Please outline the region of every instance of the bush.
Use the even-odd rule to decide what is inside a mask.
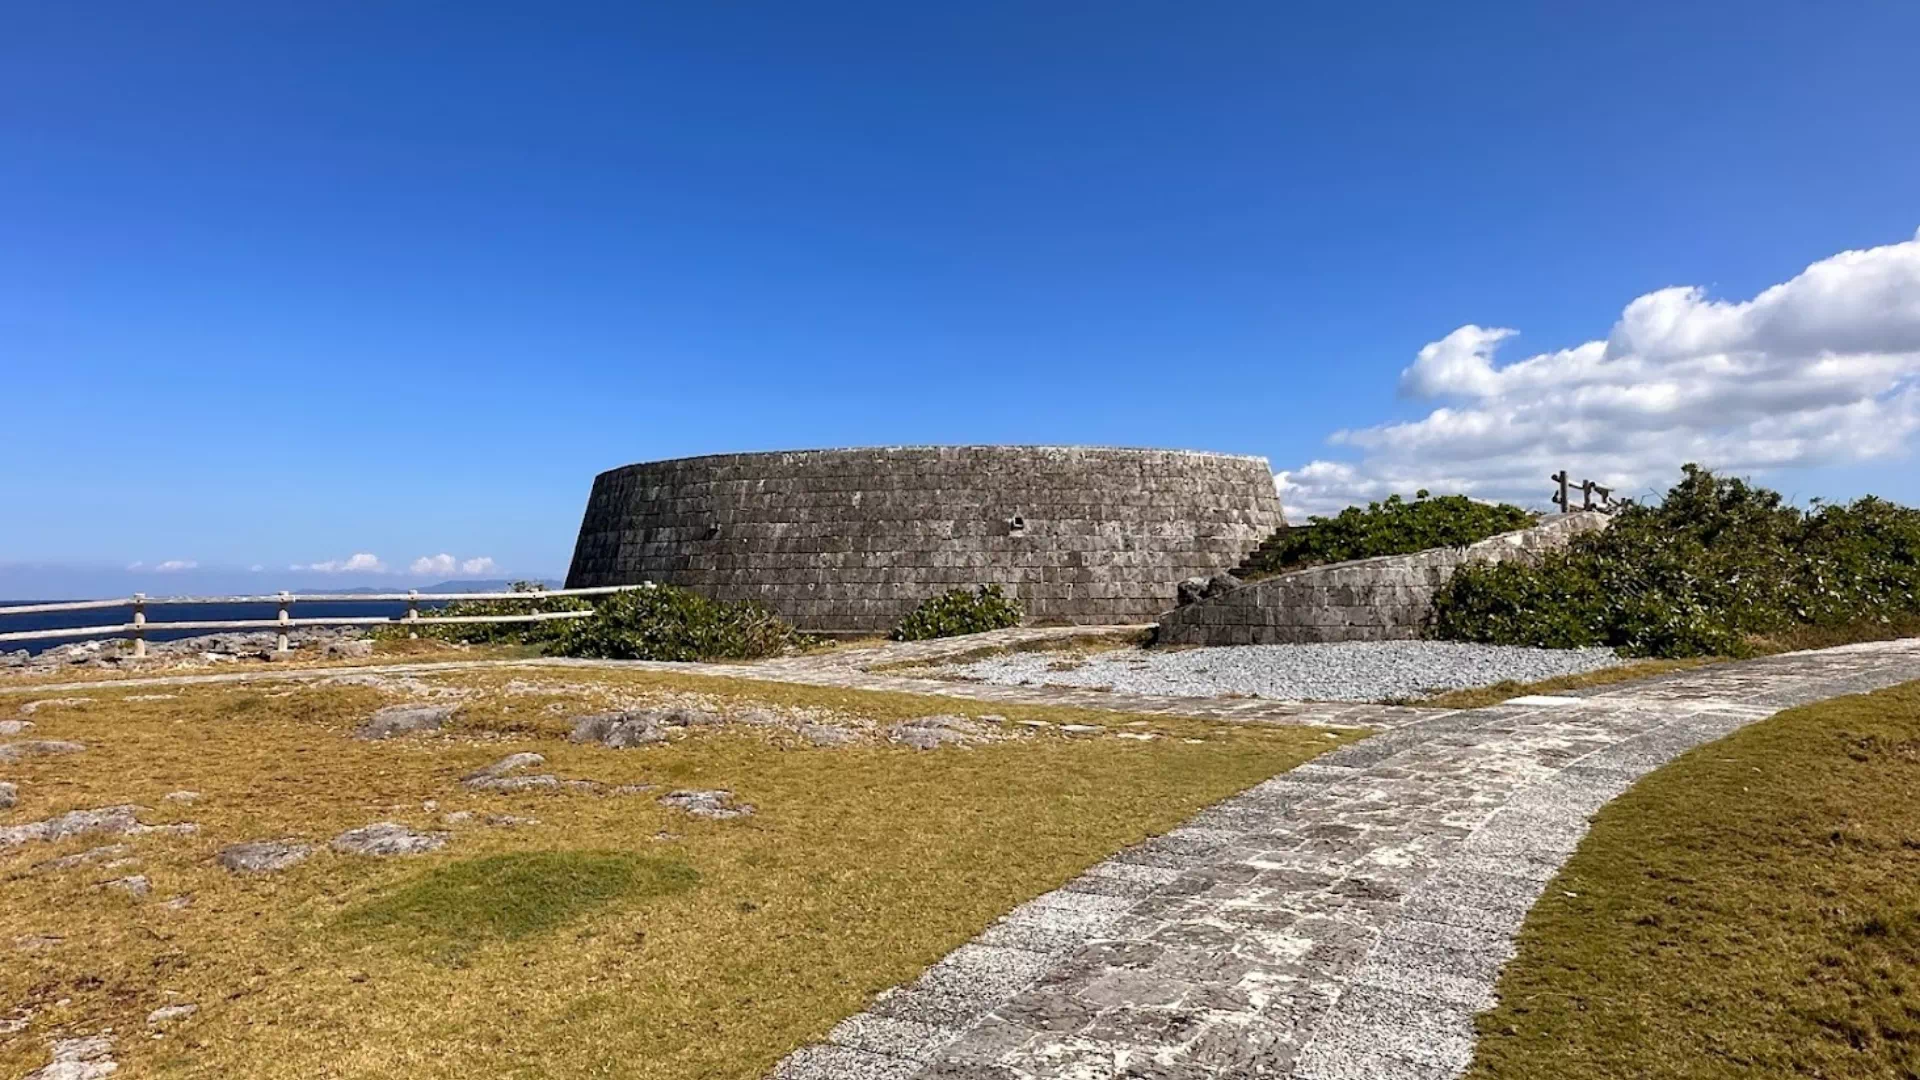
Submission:
[[[1422,489],[1410,503],[1396,494],[1363,509],[1350,506],[1332,518],[1313,516],[1305,527],[1279,529],[1244,562],[1236,576],[1252,579],[1331,562],[1410,553],[1432,548],[1464,546],[1504,532],[1527,528],[1538,519],[1534,513],[1512,505],[1477,502],[1463,495],[1432,497]]]
[[[1006,597],[998,585],[986,585],[977,589],[955,588],[923,601],[891,633],[894,640],[909,641],[949,637],[1017,626],[1025,613],[1018,601]]]
[[[574,657],[672,661],[751,659],[777,655],[811,645],[814,641],[761,605],[748,602],[731,603],[713,600],[691,591],[667,586],[655,586],[602,596],[592,618],[564,621],[550,640],[548,652]]]
[[[1436,598],[1432,634],[1455,640],[1554,647],[1605,645],[1639,656],[1745,655],[1754,651],[1756,639],[1815,629],[1847,628],[1854,637],[1920,616],[1920,512],[1870,497],[1842,505],[1816,505],[1807,513],[1790,506],[1775,492],[1687,465],[1682,479],[1657,506],[1630,506],[1616,514],[1610,529],[1576,537],[1567,549],[1532,561],[1463,567]]]
[[[483,616],[585,610],[592,606],[587,600],[571,596],[531,597],[525,600],[455,601],[439,607],[421,609],[420,622],[380,627],[371,635],[378,639],[403,639],[414,633],[423,638],[470,643],[540,644],[552,640],[567,625],[565,620],[523,623],[430,625],[433,620],[450,616]],[[537,582],[520,581],[512,583],[511,592],[537,594],[542,588]]]

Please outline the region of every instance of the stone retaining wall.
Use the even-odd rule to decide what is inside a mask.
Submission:
[[[1477,562],[1499,562],[1565,546],[1573,535],[1605,527],[1610,521],[1604,513],[1580,512],[1547,517],[1535,527],[1501,534],[1462,548],[1438,548],[1406,555],[1386,556],[1314,567],[1254,581],[1164,613],[1160,618],[1157,643],[1187,645],[1287,644],[1408,639],[1418,637],[1432,610],[1434,596],[1459,566]]]
[[[1022,602],[1031,620],[1100,624],[1149,622],[1173,603],[1179,580],[1229,571],[1283,521],[1266,459],[1186,451],[1024,446],[883,448],[720,455],[637,464],[603,473],[594,482],[568,577],[571,588],[654,581],[686,587],[722,600],[760,600],[805,630],[847,633],[887,631],[925,598],[957,586],[999,584]]]

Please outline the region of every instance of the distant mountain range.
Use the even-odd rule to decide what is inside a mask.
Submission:
[[[433,585],[416,587],[421,594],[434,594],[511,591],[516,581],[525,579],[466,579],[444,581]],[[328,589],[324,591],[336,594],[374,594],[391,593],[398,591],[392,586],[364,586],[350,588]],[[554,579],[533,579],[538,584],[549,589],[559,589],[564,587],[564,582]]]

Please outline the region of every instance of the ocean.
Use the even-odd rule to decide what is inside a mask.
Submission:
[[[277,604],[269,602],[146,605],[147,641],[154,642],[232,631],[202,630],[166,630],[167,621],[271,620],[277,616]],[[100,625],[124,625],[132,620],[131,604],[118,607],[18,615],[0,614],[0,633],[5,633]],[[335,617],[397,617],[406,613],[405,601],[347,601],[304,601],[295,603],[289,614],[296,619]],[[80,637],[66,637],[0,642],[0,653],[24,648],[32,654],[68,642],[124,636],[119,630]],[[0,602],[1,607],[52,601],[12,600]],[[423,609],[435,607],[440,603],[423,598],[418,606]]]

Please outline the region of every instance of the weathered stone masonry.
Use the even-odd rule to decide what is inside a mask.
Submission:
[[[1498,562],[1564,546],[1575,534],[1605,527],[1609,519],[1598,512],[1578,512],[1553,516],[1531,528],[1498,535],[1471,545],[1331,564],[1277,575],[1222,592],[1160,615],[1156,640],[1163,644],[1198,645],[1287,644],[1415,639],[1432,611],[1434,596],[1458,567],[1475,562]]]
[[[881,448],[719,455],[637,464],[603,473],[594,482],[567,582],[574,587],[654,581],[693,589],[722,600],[760,600],[804,629],[829,632],[884,632],[923,599],[955,586],[1000,584],[1024,603],[1030,619],[1079,623],[1147,622],[1172,605],[1179,580],[1229,570],[1283,522],[1271,474],[1263,458],[1180,451],[1066,447],[974,446]]]

